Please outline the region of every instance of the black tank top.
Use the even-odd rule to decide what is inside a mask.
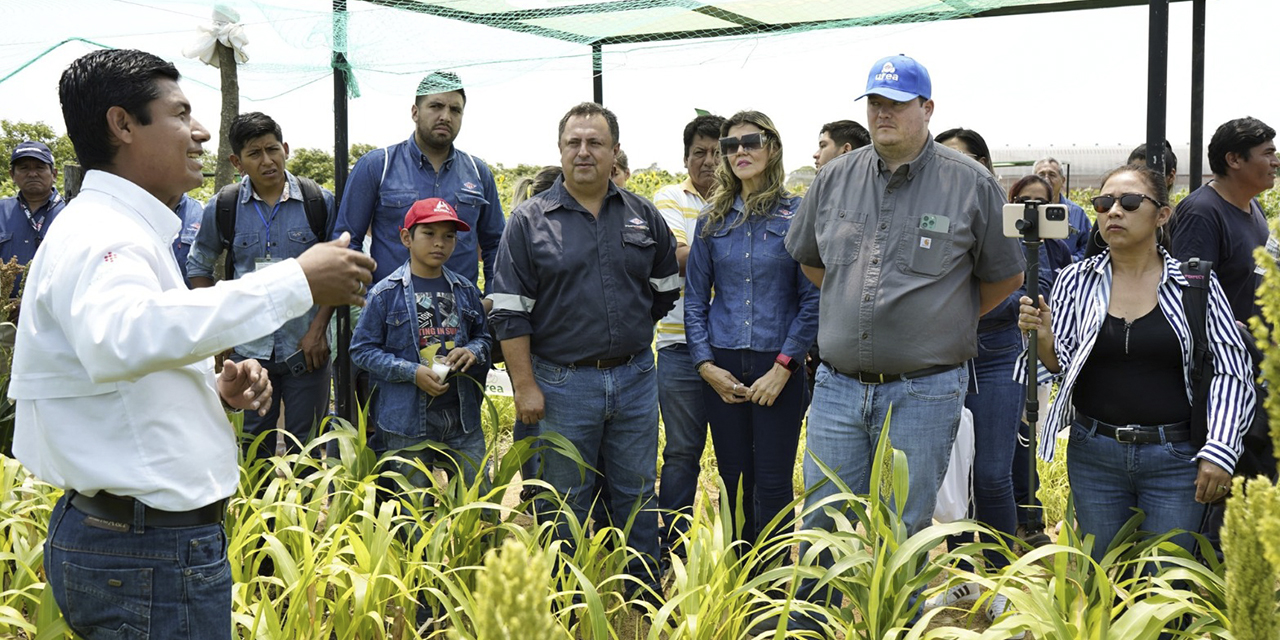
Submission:
[[[1190,418],[1190,406],[1186,395],[1181,348],[1178,338],[1158,306],[1133,322],[1107,314],[1094,346],[1074,388],[1072,400],[1076,409],[1097,420],[1116,425],[1154,425],[1181,422]]]

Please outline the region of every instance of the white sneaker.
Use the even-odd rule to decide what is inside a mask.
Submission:
[[[986,616],[989,622],[993,623],[1007,612],[1010,607],[1008,599],[1005,595],[997,594],[991,598],[986,611]],[[1025,636],[1025,631],[1020,631],[1015,635],[1009,636],[1009,640],[1022,640]]]
[[[928,599],[923,605],[923,611],[928,611],[936,608],[954,606],[971,603],[977,600],[981,593],[981,587],[975,582],[966,582],[957,585],[940,594]]]

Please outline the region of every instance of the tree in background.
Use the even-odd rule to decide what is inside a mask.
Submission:
[[[14,195],[17,190],[10,177],[10,155],[19,143],[26,141],[35,141],[42,142],[49,146],[54,156],[56,167],[61,175],[66,164],[73,164],[77,162],[73,146],[67,136],[56,134],[52,127],[42,122],[27,122],[0,120],[0,193],[0,197],[8,197]]]

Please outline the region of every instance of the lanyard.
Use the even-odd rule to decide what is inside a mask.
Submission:
[[[280,207],[283,203],[283,198],[276,203],[271,212],[270,218],[267,218],[263,213],[258,203],[260,201],[251,198],[256,211],[266,230],[266,258],[271,259],[271,249],[272,245],[271,238],[271,227],[278,212]]]

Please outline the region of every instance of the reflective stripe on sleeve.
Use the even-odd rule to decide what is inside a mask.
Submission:
[[[494,310],[500,310],[524,313],[530,313],[534,307],[536,300],[515,294],[507,294],[493,293],[487,296],[493,303]]]
[[[663,292],[678,290],[681,285],[681,278],[678,273],[664,278],[650,278],[650,284],[656,291]]]

